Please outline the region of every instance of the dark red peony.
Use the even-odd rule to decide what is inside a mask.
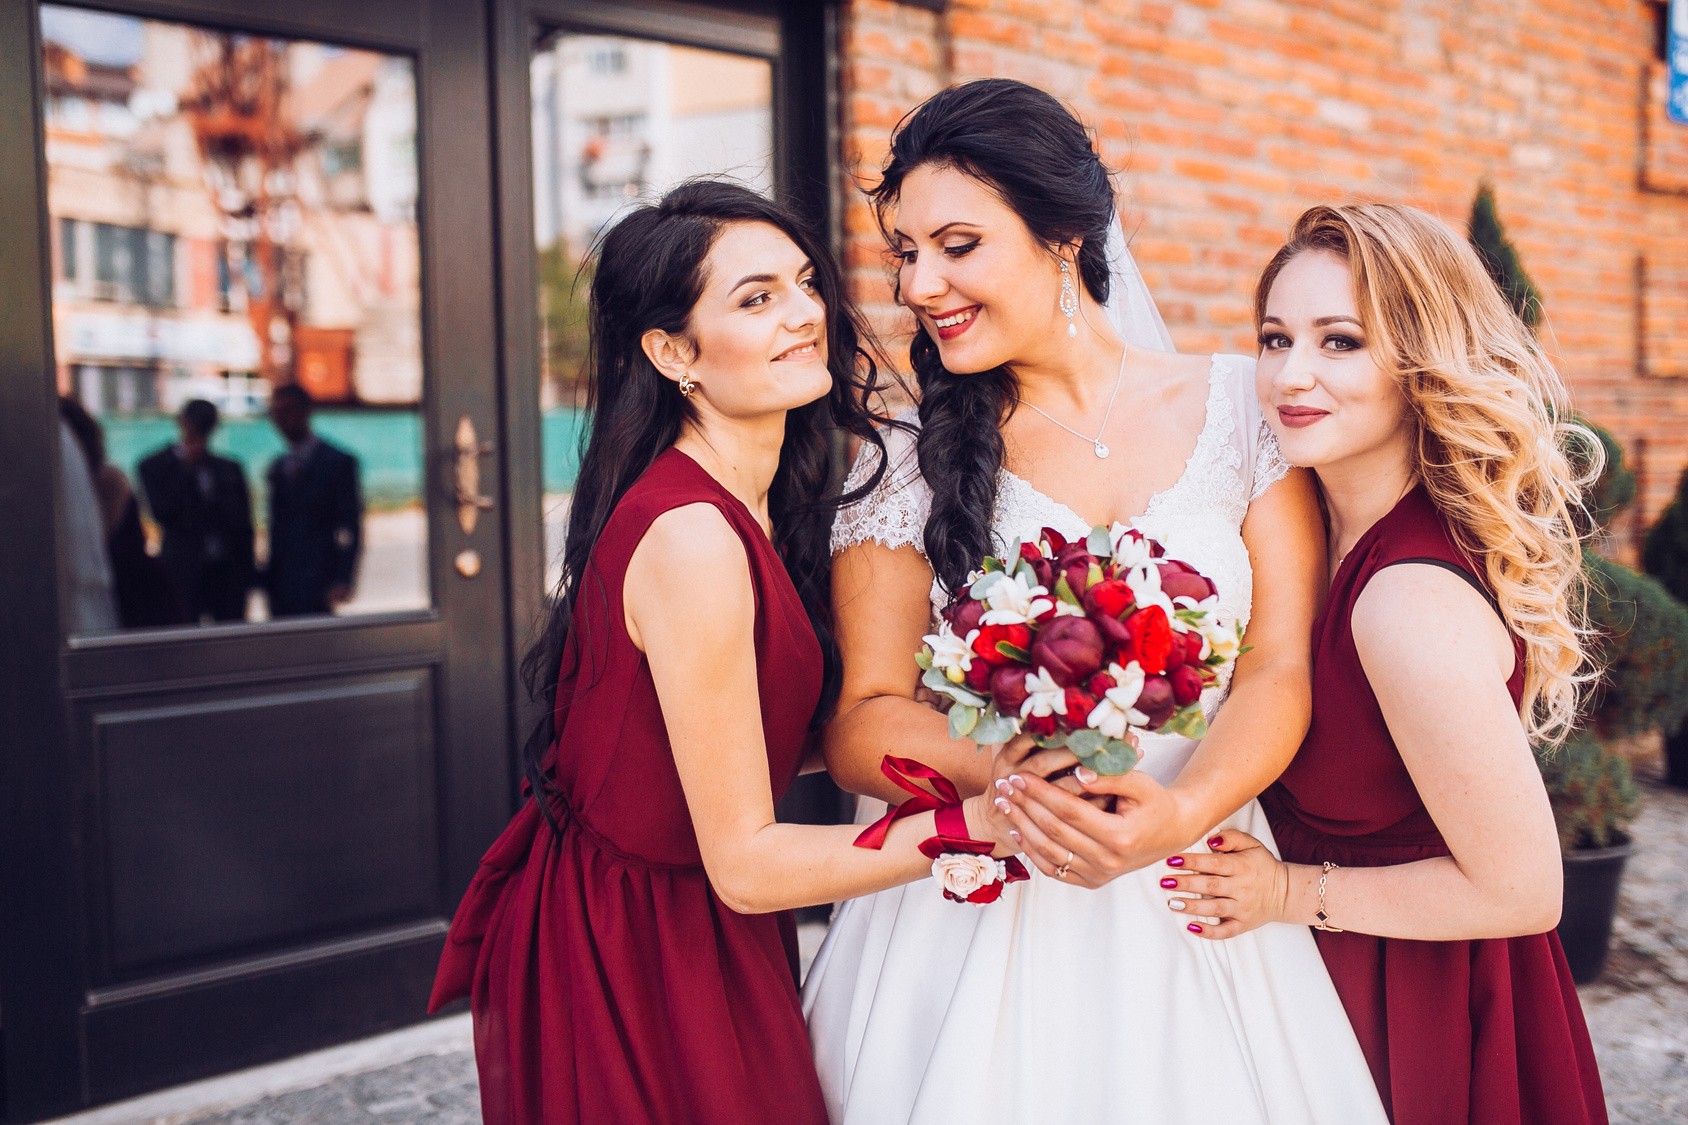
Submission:
[[[1040,629],[1032,643],[1032,663],[1045,669],[1057,685],[1069,687],[1079,684],[1101,668],[1105,654],[1103,637],[1097,625],[1083,617],[1063,616],[1055,619]]]
[[[1168,560],[1160,565],[1161,588],[1168,598],[1189,597],[1198,602],[1216,594],[1216,588],[1210,580],[1186,564],[1175,560]]]
[[[1029,694],[1024,684],[1030,670],[1024,665],[1016,663],[1005,663],[994,668],[990,677],[990,693],[996,703],[998,712],[1004,715],[1018,715],[1022,704]]]
[[[1148,718],[1147,729],[1156,730],[1171,717],[1177,706],[1172,686],[1166,676],[1150,675],[1145,678],[1142,690],[1134,706]]]
[[[1177,705],[1181,707],[1196,701],[1200,696],[1202,689],[1202,677],[1197,668],[1189,664],[1185,664],[1171,670],[1167,676]]]

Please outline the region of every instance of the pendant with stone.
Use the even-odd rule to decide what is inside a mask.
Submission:
[[[1094,445],[1095,456],[1099,458],[1107,458],[1109,455],[1109,448],[1098,440]]]

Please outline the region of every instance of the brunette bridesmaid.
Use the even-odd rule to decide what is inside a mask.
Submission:
[[[1255,296],[1261,348],[1256,388],[1288,461],[1315,469],[1328,513],[1332,585],[1314,629],[1313,720],[1295,760],[1262,798],[1284,863],[1246,834],[1228,831],[1207,842],[1218,853],[1172,856],[1164,883],[1193,935],[1220,940],[1271,921],[1317,926],[1319,945],[1395,1125],[1586,1125],[1607,1122],[1601,1084],[1582,1012],[1556,934],[1563,878],[1555,827],[1530,744],[1561,741],[1576,717],[1578,687],[1589,675],[1580,607],[1580,546],[1573,519],[1582,488],[1563,450],[1572,442],[1597,451],[1591,434],[1571,425],[1568,395],[1528,329],[1512,314],[1467,243],[1431,216],[1405,206],[1314,207],[1266,268]]]
[[[838,693],[838,658],[826,624],[833,424],[877,442],[863,399],[875,379],[837,269],[821,243],[781,208],[738,186],[704,180],[626,215],[603,240],[591,289],[591,431],[570,513],[562,585],[545,637],[527,661],[555,694],[551,721],[528,747],[529,800],[484,858],[450,931],[431,1007],[470,995],[486,1125],[772,1122],[823,1125],[826,1119],[796,989],[796,943],[789,908],[866,894],[923,877],[934,865],[916,846],[936,834],[990,852],[983,798],[897,821],[879,849],[852,846],[860,827],[776,824],[775,803],[814,756],[812,737]]]

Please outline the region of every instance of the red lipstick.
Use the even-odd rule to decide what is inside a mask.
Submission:
[[[1315,423],[1331,412],[1310,407],[1294,406],[1284,406],[1278,408],[1278,413],[1281,423],[1287,427],[1294,428],[1304,428]]]

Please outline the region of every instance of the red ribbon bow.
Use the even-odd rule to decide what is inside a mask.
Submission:
[[[855,840],[855,846],[878,850],[882,848],[890,828],[897,820],[929,810],[934,811],[937,834],[921,842],[917,850],[933,860],[946,853],[962,853],[989,856],[995,849],[995,843],[971,839],[967,828],[960,798],[954,784],[938,771],[915,760],[885,755],[880,768],[888,779],[911,794],[910,798],[867,827]],[[1030,874],[1016,856],[1005,859],[1006,880],[980,889],[965,900],[975,902],[995,901],[1005,884],[1028,879]],[[927,791],[915,783],[916,779],[928,781],[935,793]]]

